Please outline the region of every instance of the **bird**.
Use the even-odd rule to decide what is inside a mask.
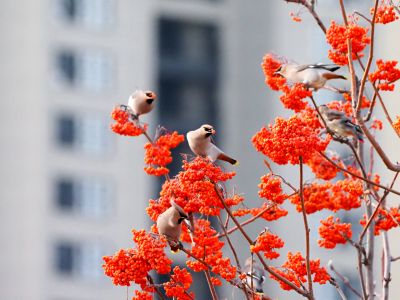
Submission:
[[[342,112],[337,110],[331,109],[326,105],[321,105],[317,108],[325,122],[327,127],[333,132],[340,137],[344,138],[351,137],[351,136],[355,138],[362,143],[364,141],[363,137],[363,133],[359,125],[353,123],[351,119]]]
[[[189,131],[186,135],[190,149],[195,154],[204,157],[208,157],[213,163],[218,159],[231,163],[233,165],[238,165],[238,160],[234,159],[227,155],[214,144],[211,139],[211,136],[215,134],[215,130],[212,126],[207,124],[203,124],[200,128],[192,131]]]
[[[154,102],[157,96],[156,95],[153,91],[147,90],[146,91],[142,90],[136,90],[135,92],[131,94],[128,100],[128,104],[126,107],[130,112],[133,118],[136,119],[141,115],[149,113],[154,107]]]
[[[250,257],[246,260],[245,264],[244,269],[243,269],[247,276],[246,277],[243,281],[247,286],[251,288],[252,287],[255,292],[259,294],[263,294],[263,283],[265,279],[265,273],[264,269],[259,266],[252,257]]]
[[[163,235],[167,238],[167,242],[169,243],[171,250],[174,253],[178,252],[181,246],[179,239],[181,234],[182,226],[182,222],[188,218],[187,214],[182,207],[177,204],[172,200],[171,203],[171,207],[170,207],[158,216],[156,224],[157,228],[159,234]]]
[[[345,76],[333,73],[341,67],[331,64],[317,64],[301,65],[294,63],[283,63],[273,74],[282,76],[292,83],[303,83],[307,88],[312,88],[316,91],[321,88],[325,86],[326,82],[333,79],[339,79],[348,80]]]

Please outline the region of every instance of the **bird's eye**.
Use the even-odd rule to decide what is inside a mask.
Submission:
[[[151,92],[147,92],[145,93],[147,97],[153,97],[153,93]]]
[[[203,127],[204,130],[208,132],[211,132],[212,130],[212,129],[207,127]]]

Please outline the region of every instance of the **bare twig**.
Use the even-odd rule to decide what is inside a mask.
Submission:
[[[375,0],[374,12],[373,14],[371,26],[371,40],[368,59],[367,64],[364,71],[363,76],[361,80],[360,87],[358,92],[358,96],[356,109],[355,113],[356,115],[360,115],[360,111],[362,103],[362,99],[364,92],[365,85],[367,80],[370,67],[372,63],[374,52],[374,48],[375,26],[375,22],[378,4],[379,4],[379,0]]]
[[[342,171],[352,176],[362,180],[374,186],[380,187],[386,191],[388,191],[395,194],[400,195],[400,192],[376,183],[359,175],[348,170],[335,163],[335,162],[322,152],[319,152],[323,157],[337,168]]]
[[[306,8],[315,20],[323,32],[326,33],[326,28],[319,16],[315,11],[315,7],[313,3],[309,3],[305,0],[284,0],[285,2],[290,3],[294,3],[302,5]]]
[[[218,297],[211,279],[210,271],[208,269],[204,271],[205,277],[206,275],[207,283],[208,283],[211,294],[213,300],[218,300]]]
[[[389,298],[389,284],[391,280],[391,262],[392,262],[391,258],[388,234],[386,231],[382,231],[383,249],[383,258],[382,256],[383,262],[382,260],[383,268],[382,289],[382,300],[388,300]]]
[[[234,256],[234,258],[239,269],[240,270],[242,270],[241,265],[239,260],[235,249],[230,239],[228,233],[227,235],[226,229],[224,226],[223,222],[220,216],[218,215],[217,217],[221,226],[223,230],[229,245]],[[244,289],[243,291],[245,295],[246,299],[250,299],[248,297],[248,293],[246,288],[244,285]]]
[[[288,285],[294,290],[301,295],[309,299],[310,299],[309,294],[305,291],[302,290],[294,284],[288,280],[277,273],[266,264],[261,254],[260,253],[256,253],[256,254],[260,261],[266,271],[281,281]],[[216,192],[219,197],[222,204],[223,204],[224,208],[230,216],[230,217],[236,225],[246,240],[249,244],[249,245],[253,245],[254,243],[252,240],[244,230],[236,218],[232,213],[227,205],[216,184],[214,184],[214,188]]]
[[[362,299],[362,297],[360,293],[351,285],[349,279],[345,276],[340,273],[333,265],[332,261],[331,260],[328,264],[329,268],[335,273],[346,286],[350,291],[351,291],[357,296],[361,299]]]
[[[342,300],[347,300],[347,299],[344,293],[340,287],[337,283],[335,279],[331,277],[329,281],[332,286],[335,287],[335,288],[339,295]]]
[[[368,228],[378,212],[381,205],[385,200],[389,193],[389,192],[387,189],[384,194],[378,202],[378,203],[374,211],[370,217],[369,218],[365,226],[364,227],[359,239],[359,244],[361,244],[364,237]],[[394,187],[393,186],[399,174],[399,172],[397,172],[394,177],[391,183],[390,187]]]
[[[310,240],[309,236],[310,232],[310,229],[308,225],[307,215],[306,213],[304,201],[303,186],[303,160],[301,156],[299,157],[300,165],[299,163],[300,168],[299,173],[300,171],[300,198],[302,210],[304,226],[305,230],[306,246],[306,265],[308,281],[308,291],[310,296],[310,300],[314,298],[311,274],[310,259]]]

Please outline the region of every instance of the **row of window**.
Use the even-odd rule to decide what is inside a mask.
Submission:
[[[69,25],[74,25],[89,29],[100,30],[108,28],[114,24],[115,18],[116,0],[53,0],[53,6],[56,18]]]
[[[65,240],[57,242],[54,246],[53,265],[55,270],[57,270],[57,273],[64,276],[80,278],[91,280],[98,280],[104,277],[104,274],[102,268],[102,257],[107,253],[107,249],[102,244],[96,243],[67,241]]]
[[[109,125],[110,122],[108,114],[106,115],[94,113],[88,113],[79,115],[71,113],[64,113],[56,116],[56,124],[55,133],[57,144],[64,149],[72,150],[93,155],[103,155],[111,151],[113,137]]]
[[[114,86],[115,63],[112,56],[104,51],[96,50],[82,50],[72,47],[66,47],[56,51],[52,63],[55,76],[62,87],[73,90],[80,90],[92,92],[102,92]],[[55,207],[63,214],[88,218],[99,218],[107,217],[112,208],[113,184],[104,178],[76,176],[59,176],[54,179],[54,191],[53,196]],[[56,145],[65,150],[69,150],[92,155],[103,155],[109,152],[112,145],[112,137],[109,127],[109,114],[91,112],[78,114],[65,112],[55,116],[55,130],[54,134]],[[57,274],[70,277],[94,280],[98,280],[104,277],[102,267],[102,256],[108,252],[103,245],[96,243],[67,240],[55,242],[53,257],[53,267]],[[53,7],[57,21],[67,25],[92,30],[103,30],[109,28],[115,21],[116,0],[53,0]]]

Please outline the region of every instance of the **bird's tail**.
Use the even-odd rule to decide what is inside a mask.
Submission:
[[[228,162],[233,165],[238,165],[238,161],[230,157],[223,153],[221,153],[220,155],[219,153],[218,159]]]
[[[172,242],[168,242],[170,246],[171,252],[175,254],[179,252],[181,245],[180,243]]]
[[[345,76],[329,72],[327,73],[322,74],[323,77],[328,80],[335,79],[340,79],[347,80],[347,78]]]
[[[363,133],[360,127],[357,125],[356,129],[355,127],[356,131],[356,134],[358,141],[362,143],[364,142]]]

